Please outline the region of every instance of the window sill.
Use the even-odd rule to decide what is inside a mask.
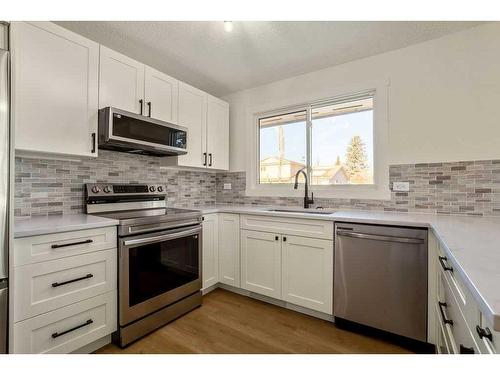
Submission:
[[[314,198],[339,199],[358,199],[381,200],[391,200],[391,193],[388,187],[384,189],[381,186],[373,185],[366,186],[352,185],[350,186],[341,186],[327,187],[323,186],[310,188],[309,191],[314,193]],[[297,198],[304,197],[304,187],[302,183],[296,191],[291,184],[290,187],[278,186],[256,186],[245,190],[245,195],[251,197],[288,197]]]

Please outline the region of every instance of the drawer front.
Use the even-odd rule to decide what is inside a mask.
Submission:
[[[443,321],[448,328],[451,334],[450,340],[454,341],[455,353],[460,354],[465,354],[470,352],[470,354],[479,353],[479,351],[471,332],[464,318],[457,302],[451,290],[451,288],[443,272],[440,275],[441,278],[442,292],[439,293],[440,297],[439,302],[446,303],[439,308],[443,311]],[[450,321],[446,323],[445,319]]]
[[[479,321],[480,312],[474,299],[474,298],[456,271],[458,267],[447,255],[441,244],[439,244],[438,259],[438,263],[450,288],[450,290],[468,325],[473,328]]]
[[[494,331],[490,323],[481,315],[480,323],[474,327],[470,327],[473,331],[481,353],[486,354],[495,354],[500,353],[500,332]]]
[[[304,219],[265,216],[249,215],[241,215],[241,229],[245,229],[266,232],[279,233],[299,236],[333,240],[333,222],[324,220]]]
[[[18,266],[52,260],[117,247],[117,238],[116,227],[109,227],[62,233],[20,238],[14,240],[14,254],[13,258],[14,266]]]
[[[13,353],[69,353],[105,336],[116,330],[116,315],[117,308],[116,303],[117,295],[116,290],[108,293],[20,322],[14,324]]]
[[[14,296],[14,321],[17,322],[70,304],[114,290],[117,286],[117,249],[112,249],[46,262],[22,266],[14,268],[14,288],[16,292]]]

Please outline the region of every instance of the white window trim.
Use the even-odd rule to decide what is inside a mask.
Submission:
[[[366,83],[354,84],[348,87],[334,88],[328,96],[333,99],[338,97],[365,91],[374,91],[374,148],[374,183],[369,185],[330,185],[326,186],[316,185],[310,186],[310,190],[319,198],[360,199],[371,199],[390,200],[388,151],[389,141],[388,106],[388,93],[389,79]],[[305,99],[299,103],[288,103],[284,102],[276,103],[268,103],[264,106],[252,108],[247,112],[249,148],[249,155],[246,168],[246,196],[261,197],[265,196],[278,197],[303,197],[304,193],[302,185],[297,190],[293,190],[293,184],[272,184],[266,185],[258,183],[259,153],[259,136],[258,119],[263,113],[267,115],[284,110],[292,110],[305,108],[307,103],[326,100],[326,97]]]

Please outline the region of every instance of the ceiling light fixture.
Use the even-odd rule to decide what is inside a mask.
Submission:
[[[233,29],[233,25],[232,21],[224,21],[224,30],[227,32],[231,32]]]

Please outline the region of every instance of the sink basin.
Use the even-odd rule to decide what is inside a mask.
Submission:
[[[301,209],[303,210],[297,209],[268,209],[267,212],[291,213],[310,214],[331,215],[336,211],[331,211],[319,209],[312,209],[314,210],[308,209]]]

